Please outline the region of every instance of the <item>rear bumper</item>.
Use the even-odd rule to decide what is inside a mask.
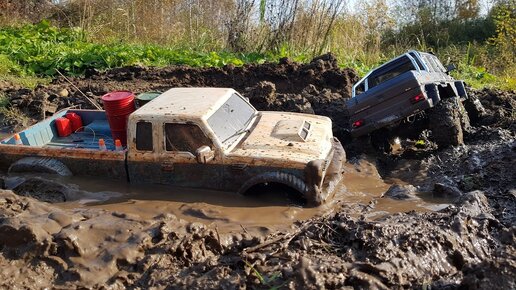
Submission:
[[[434,103],[432,99],[427,97],[425,100],[415,104],[410,104],[406,106],[402,109],[393,114],[388,115],[384,118],[371,123],[367,123],[362,127],[356,129],[352,129],[351,132],[352,137],[354,138],[368,134],[378,129],[383,128],[396,123],[408,117],[423,111],[434,106]]]
[[[330,160],[330,164],[326,168],[324,176],[322,182],[322,187],[317,184],[313,184],[309,185],[309,190],[307,193],[307,199],[310,205],[318,206],[322,204],[328,200],[334,195],[336,187],[342,179],[342,171],[346,158],[345,150],[340,142],[337,138],[334,138],[332,142],[333,144],[333,155]]]

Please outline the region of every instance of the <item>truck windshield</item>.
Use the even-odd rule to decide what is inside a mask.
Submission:
[[[240,96],[234,93],[219,109],[208,118],[207,122],[214,132],[225,148],[229,147],[240,135],[244,133],[246,128],[249,124],[256,113],[256,109],[249,103]]]

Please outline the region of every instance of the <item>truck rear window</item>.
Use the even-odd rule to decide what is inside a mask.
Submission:
[[[385,66],[380,68],[376,71],[371,74],[368,78],[368,90],[380,84],[406,72],[410,71],[415,69],[414,65],[408,57],[405,56]]]
[[[141,121],[137,123],[136,128],[136,149],[140,151],[152,151],[153,149],[152,125],[152,123],[143,121],[142,121]]]
[[[421,62],[419,58],[416,54],[415,52],[411,52],[408,54],[410,54],[417,64],[420,70],[425,70],[425,68],[423,64]]]
[[[172,151],[189,152],[195,154],[196,150],[201,147],[206,145],[212,148],[212,142],[196,124],[192,124],[166,123],[164,128],[165,132],[165,139],[166,151]]]

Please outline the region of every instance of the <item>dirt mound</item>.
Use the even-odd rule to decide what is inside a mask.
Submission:
[[[516,128],[515,119],[516,101],[515,97],[516,92],[504,91],[486,88],[482,90],[469,92],[472,100],[467,108],[470,116],[474,125],[495,126],[511,130],[514,132]],[[477,99],[485,110],[478,108],[473,108]]]
[[[104,72],[89,70],[85,77],[68,79],[75,85],[72,85],[63,77],[55,79],[50,85],[38,87],[32,90],[9,87],[0,87],[0,92],[9,97],[11,109],[15,111],[15,116],[3,116],[2,127],[12,131],[35,122],[64,108],[73,107],[88,109],[94,108],[83,95],[87,95],[100,104],[100,97],[108,92],[116,90],[130,90],[136,93],[151,91],[164,91],[174,87],[206,86],[219,87],[231,87],[249,96],[254,104],[260,109],[277,110],[322,114],[338,117],[339,114],[335,104],[331,106],[328,102],[349,98],[353,83],[359,79],[354,69],[340,69],[334,56],[328,53],[307,64],[300,64],[284,58],[278,63],[267,63],[259,65],[245,65],[239,68],[231,65],[220,68],[195,68],[183,66],[174,66],[162,68],[127,67],[114,69]],[[17,112],[21,112],[23,118],[16,118]]]
[[[125,287],[234,288],[269,288],[282,286],[297,289],[356,287],[386,289],[393,287],[447,287],[485,285],[487,279],[495,281],[504,289],[514,288],[516,273],[514,249],[514,231],[496,222],[491,213],[488,198],[480,191],[471,192],[458,199],[456,205],[440,212],[425,214],[415,212],[391,216],[379,221],[369,221],[339,213],[299,223],[289,231],[270,235],[266,238],[250,235],[225,237],[199,223],[187,223],[171,215],[159,215],[150,220],[142,220],[130,215],[97,209],[77,210],[64,210],[5,191],[0,191],[0,242],[3,246],[0,262],[19,265],[24,271],[13,271],[13,267],[3,267],[3,286],[25,285],[31,287],[46,287],[52,285],[67,287]],[[37,283],[30,286],[29,281],[34,276],[38,277]],[[363,208],[361,214],[372,210],[372,206]],[[477,267],[479,262],[485,263],[486,268]]]
[[[6,191],[0,191],[0,202],[3,206],[0,212],[0,242],[3,248],[1,262],[8,258],[23,266],[25,271],[16,271],[6,274],[14,269],[3,268],[3,277],[7,279],[0,282],[3,286],[8,288],[30,279],[30,275],[39,275],[38,284],[24,284],[29,287],[42,288],[57,284],[64,285],[73,285],[67,283],[78,283],[86,287],[105,284],[116,284],[127,279],[127,275],[133,273],[144,277],[147,269],[155,265],[143,263],[147,250],[156,251],[165,240],[175,249],[169,253],[179,264],[203,261],[215,255],[208,252],[220,253],[222,246],[218,243],[213,230],[207,231],[203,225],[188,224],[170,215],[161,215],[152,220],[140,220],[125,214],[100,210],[85,210],[65,211],[53,206],[28,198],[21,197]],[[44,271],[39,271],[44,264]]]
[[[273,284],[278,285],[286,281],[288,286],[299,289],[326,288],[336,289],[348,286],[364,288],[387,289],[394,287],[403,287],[418,288],[428,286],[457,286],[457,282],[463,274],[462,269],[475,266],[479,260],[484,260],[498,247],[491,247],[493,243],[509,251],[513,249],[510,243],[504,244],[498,241],[488,230],[490,222],[483,215],[489,207],[486,197],[480,192],[473,192],[457,202],[457,207],[433,214],[416,214],[412,213],[389,217],[384,220],[376,222],[368,222],[354,219],[342,214],[337,214],[326,218],[305,223],[292,233],[284,234],[251,249],[243,250],[245,258],[260,273],[281,273],[281,278]],[[514,276],[516,269],[514,263],[515,255],[511,254],[501,263],[495,263],[494,268],[503,268]],[[515,279],[508,279],[501,283],[505,287],[514,287]],[[506,278],[501,272],[497,277],[502,280]],[[474,219],[474,225],[467,225]],[[488,274],[495,275],[495,271]]]

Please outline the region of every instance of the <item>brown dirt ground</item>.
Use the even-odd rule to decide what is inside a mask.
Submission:
[[[366,158],[373,158],[383,179],[399,180],[422,191],[453,200],[451,205],[439,211],[423,213],[414,211],[387,215],[375,220],[366,217],[375,209],[375,204],[343,205],[335,212],[309,220],[297,222],[288,230],[264,236],[245,233],[228,237],[203,224],[183,221],[170,214],[159,214],[148,220],[121,213],[97,209],[64,209],[42,201],[58,201],[63,198],[60,183],[40,187],[33,178],[11,191],[0,191],[0,286],[8,288],[110,288],[267,289],[406,289],[516,289],[516,217],[515,160],[516,150],[514,117],[515,93],[492,90],[469,91],[484,106],[483,110],[468,108],[472,126],[464,131],[465,144],[438,150],[422,131],[418,137],[424,142],[415,147],[415,139],[402,139],[405,150],[389,155],[356,149],[359,141],[348,143],[350,154],[349,162],[355,164]],[[164,90],[176,86],[210,86],[233,87],[242,92],[259,109],[296,111],[328,115],[334,120],[336,136],[344,138],[345,123],[340,105],[350,94],[350,89],[357,76],[352,70],[338,68],[336,58],[326,55],[303,66],[285,59],[279,64],[201,69],[184,67],[154,68],[131,67],[102,72],[91,71],[84,77],[70,79],[80,90],[96,99],[110,90],[127,89],[137,93],[153,90]],[[2,117],[4,129],[16,130],[60,109],[71,106],[91,108],[78,91],[63,79],[56,79],[49,85],[30,90],[8,86],[0,88],[10,99],[11,107],[24,113],[24,123],[14,118]],[[395,198],[388,192],[384,198]]]

